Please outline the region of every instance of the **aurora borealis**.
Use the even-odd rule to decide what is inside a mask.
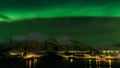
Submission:
[[[120,4],[119,0],[33,0],[35,1],[31,0],[1,0],[0,3],[0,14],[4,15],[8,17],[12,20],[22,19],[26,18],[41,17],[58,17],[63,16],[61,17],[68,16],[110,16],[115,17],[113,16],[117,17],[120,16]],[[5,19],[1,17],[1,21]]]
[[[43,34],[51,38],[56,38],[60,35],[66,35],[73,39],[79,40],[89,45],[95,44],[95,43],[103,41],[120,41],[120,34],[119,30],[120,20],[120,1],[118,0],[1,0],[0,3],[0,38],[5,38],[10,37],[15,35],[19,35],[21,36],[19,37],[24,37],[22,35],[33,32],[35,32]]]

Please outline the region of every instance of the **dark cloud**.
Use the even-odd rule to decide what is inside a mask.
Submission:
[[[26,36],[28,41],[29,40],[33,40],[38,41],[42,41],[47,39],[47,36],[43,35],[45,34],[42,34],[35,32],[30,32],[32,33],[28,33]]]
[[[14,40],[24,41],[27,40],[38,41],[42,41],[47,40],[47,37],[45,35],[35,32],[30,32],[30,33],[23,35],[13,35],[11,38]]]
[[[13,40],[24,41],[25,41],[27,37],[24,35],[15,35],[11,37]]]

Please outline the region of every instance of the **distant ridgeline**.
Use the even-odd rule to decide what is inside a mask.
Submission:
[[[58,40],[53,39],[42,41],[44,42],[39,42],[32,40],[22,41],[12,40],[10,39],[5,42],[1,42],[0,45],[0,50],[1,54],[4,52],[12,51],[16,51],[29,52],[36,52],[43,51],[52,52],[65,51],[69,51],[73,50],[78,51],[89,51],[87,50],[91,51],[95,51],[98,52],[100,50],[112,50],[110,49],[115,50],[120,50],[120,45],[119,43],[111,44],[106,44],[96,45],[96,47],[94,48],[92,48],[86,45],[85,44],[75,40],[68,40],[72,42],[67,43],[69,42],[65,42]]]
[[[1,47],[0,50],[3,51],[1,50],[8,51],[59,51],[74,50],[78,50],[82,51],[89,50],[96,50],[94,49],[93,49],[78,41],[74,40],[69,40],[71,41],[70,44],[63,42],[62,42],[58,40],[52,40],[54,39],[50,40],[47,40],[42,42],[32,41],[24,41],[10,40],[7,42],[1,43],[0,46]]]

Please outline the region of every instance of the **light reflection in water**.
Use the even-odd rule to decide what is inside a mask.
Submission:
[[[89,60],[89,68],[92,68],[91,64],[93,63],[91,63],[92,61],[90,58]]]
[[[108,63],[108,68],[112,68],[111,64],[112,66],[112,60],[111,59],[101,60],[96,59],[96,68],[103,68],[101,67],[101,63],[105,62],[103,63]]]
[[[101,63],[106,63],[108,65],[107,68],[112,68],[113,59],[112,61],[111,59],[101,60],[96,59],[95,58],[96,68],[103,68],[103,64]],[[93,68],[94,64],[95,65],[93,62],[94,62],[93,59],[88,59],[88,65],[90,66],[85,68]],[[70,62],[74,62],[74,59],[69,59]]]
[[[26,60],[26,64],[27,68],[32,68],[37,64],[38,60],[39,59],[36,58],[32,59]]]
[[[108,65],[107,68],[112,68],[112,63],[113,63],[113,60],[110,59],[106,59],[106,60],[99,60],[99,59],[95,59],[93,60],[93,59],[88,59],[88,65],[90,66],[85,68],[93,68],[94,65],[96,65],[96,68],[102,68],[103,66],[102,66],[103,64],[102,63],[106,63]],[[26,66],[27,66],[27,68],[34,68],[38,61],[38,60],[37,58],[34,58],[34,59],[29,59],[29,60],[26,60]],[[71,58],[71,59],[69,59],[70,62],[75,62],[75,59]],[[96,64],[92,63],[95,62]],[[80,60],[80,61],[82,61]],[[94,61],[94,60],[96,60]]]
[[[30,59],[28,64],[30,65],[28,65],[29,67],[30,68],[32,67],[32,59],[31,61]]]
[[[100,65],[99,67],[100,64],[100,60],[99,62],[96,58],[96,68],[100,68]]]
[[[109,66],[109,68],[112,68],[112,65],[111,67],[112,63],[112,60],[108,60]]]
[[[70,59],[70,62],[73,62],[73,59]]]
[[[34,65],[37,64],[38,59],[36,58],[32,61],[34,61]]]

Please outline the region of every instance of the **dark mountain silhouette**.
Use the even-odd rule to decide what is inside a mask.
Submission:
[[[73,39],[66,35],[59,35],[61,36],[57,37],[57,40],[61,41],[61,42],[64,46],[66,49],[67,50],[78,50],[83,51],[87,50],[94,51],[98,51],[88,46],[84,43],[77,40],[73,40]]]
[[[44,42],[43,43],[41,47],[40,46],[41,50],[49,51],[47,52],[52,51],[61,51],[66,50],[66,48],[60,41],[52,39],[53,40],[48,40]]]
[[[100,42],[96,44],[97,45],[93,47],[94,49],[101,50],[120,50],[120,42],[115,43],[111,41],[102,41],[104,42]]]
[[[85,51],[89,51],[87,50],[92,51],[98,51],[90,47],[79,41],[75,40],[70,40],[68,45],[68,43],[65,42],[67,41],[58,40],[54,39],[50,39],[40,43],[38,41],[28,40],[21,41],[10,39],[8,39],[8,41],[7,39],[5,43],[1,43],[7,46],[8,45],[11,49],[13,51],[45,51],[50,52],[65,51],[74,50]]]

